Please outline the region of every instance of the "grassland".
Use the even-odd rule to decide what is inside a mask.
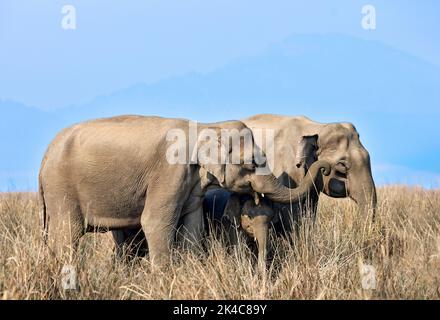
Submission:
[[[318,217],[314,227],[306,218],[292,244],[282,238],[272,239],[274,257],[265,275],[257,272],[251,252],[241,243],[235,252],[227,251],[221,239],[208,238],[208,250],[204,253],[185,252],[181,250],[174,250],[171,265],[164,270],[152,269],[147,259],[141,258],[129,263],[122,263],[115,260],[113,254],[113,244],[110,234],[88,234],[82,241],[78,261],[58,261],[49,253],[42,240],[36,197],[34,193],[10,193],[0,194],[0,298],[7,299],[254,299],[440,299],[440,190],[428,190],[398,186],[389,186],[378,189],[379,200],[377,218],[374,225],[369,217],[360,214],[353,203],[348,200],[339,200],[323,197],[319,209]],[[60,285],[61,279],[60,269],[66,264],[75,264],[78,275],[79,291],[63,290]],[[362,290],[360,268],[364,264],[373,265],[376,271],[376,290]]]

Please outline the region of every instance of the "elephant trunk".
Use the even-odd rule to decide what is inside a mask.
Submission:
[[[376,214],[377,201],[377,197],[376,190],[373,178],[371,172],[370,165],[364,167],[357,171],[356,176],[348,174],[348,193],[349,197],[355,201],[358,205],[361,212],[367,213],[371,210],[373,222]]]
[[[253,190],[267,196],[270,200],[281,203],[290,203],[293,201],[301,201],[305,199],[311,189],[315,187],[315,181],[321,172],[326,176],[330,174],[331,170],[330,164],[326,161],[320,160],[313,163],[302,183],[296,189],[291,189],[281,184],[275,176],[269,175],[254,176],[251,182]]]
[[[255,239],[258,249],[258,263],[260,267],[263,271],[265,269],[267,252],[267,243],[270,219],[266,216],[258,216],[253,219],[253,231]]]

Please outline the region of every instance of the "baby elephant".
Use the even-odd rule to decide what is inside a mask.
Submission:
[[[220,222],[227,233],[230,244],[235,245],[238,243],[238,237],[239,233],[245,234],[250,240],[255,241],[258,249],[258,259],[260,267],[265,265],[267,250],[267,240],[270,226],[275,219],[275,215],[270,201],[265,198],[260,197],[256,192],[253,197],[248,195],[240,195],[222,190],[215,190],[214,192],[210,192],[205,199],[205,210],[214,222]],[[212,210],[215,206],[216,211]]]
[[[258,194],[255,194],[255,199],[247,199],[243,205],[240,214],[240,224],[243,232],[257,243],[258,251],[258,260],[260,266],[264,266],[266,261],[267,249],[267,240],[270,227],[275,215],[271,205],[267,200],[259,198]]]

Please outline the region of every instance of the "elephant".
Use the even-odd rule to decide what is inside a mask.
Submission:
[[[88,232],[103,232],[115,230],[135,230],[141,228],[145,236],[151,263],[159,266],[168,263],[178,221],[182,221],[181,236],[188,244],[197,243],[203,233],[203,216],[202,203],[205,192],[210,188],[224,188],[239,194],[259,192],[275,202],[288,203],[293,199],[304,200],[312,188],[319,173],[292,189],[282,186],[273,174],[256,174],[261,165],[255,161],[254,154],[258,147],[254,142],[252,133],[242,121],[229,121],[197,124],[195,132],[191,120],[129,115],[92,120],[76,124],[61,131],[48,146],[42,161],[39,174],[39,207],[46,241],[55,254],[63,254],[67,250],[75,252],[81,237]],[[223,137],[224,132],[241,132],[238,152],[233,147],[232,136]],[[320,162],[321,170],[330,173],[329,163]],[[236,159],[238,155],[238,161],[222,161],[226,159]]]
[[[256,138],[256,143],[265,153],[272,147],[273,153],[273,159],[268,164],[272,172],[283,185],[290,187],[300,185],[311,165],[318,160],[327,161],[332,166],[331,174],[327,176],[322,176],[308,198],[294,205],[287,205],[280,203],[275,203],[276,211],[279,215],[280,219],[276,226],[279,233],[292,230],[292,221],[296,220],[301,217],[301,212],[309,212],[314,219],[316,214],[320,191],[330,197],[339,198],[349,197],[357,203],[361,212],[370,212],[374,221],[377,204],[377,198],[375,184],[371,173],[370,155],[361,143],[359,134],[353,124],[345,122],[337,123],[319,123],[302,116],[297,117],[266,114],[261,114],[242,120],[254,133],[259,130],[273,130],[274,138],[273,142],[264,143]]]
[[[240,215],[240,226],[243,231],[248,237],[256,242],[258,250],[258,261],[259,266],[265,266],[267,249],[267,241],[271,224],[276,216],[272,207],[271,203],[263,199],[259,199],[257,194],[255,199],[249,199],[244,202],[241,208]]]
[[[243,233],[250,240],[256,242],[258,251],[258,265],[262,267],[266,265],[267,242],[269,231],[271,224],[276,222],[276,216],[272,207],[272,203],[265,198],[261,198],[257,193],[253,196],[247,195],[239,195],[235,193],[227,193],[223,190],[215,190],[207,195],[203,204],[205,213],[209,216],[212,211],[214,212],[211,216],[211,220],[220,222],[221,226],[221,231],[226,231],[228,241],[230,245],[236,245],[238,241],[239,232]],[[226,199],[223,211],[218,212],[212,209],[218,208],[220,204],[214,204],[211,208],[209,205],[214,197],[215,200],[219,199],[221,204],[222,199]]]

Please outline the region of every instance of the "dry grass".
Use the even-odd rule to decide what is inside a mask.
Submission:
[[[394,186],[379,189],[379,209],[376,223],[372,224],[368,217],[360,215],[350,200],[337,200],[324,197],[320,204],[318,218],[313,230],[306,221],[292,245],[281,239],[273,240],[275,256],[265,278],[257,272],[249,250],[241,245],[235,253],[228,253],[221,241],[213,238],[209,239],[208,252],[200,256],[188,252],[174,251],[172,265],[166,270],[152,270],[147,259],[138,259],[132,263],[124,264],[113,260],[113,245],[110,234],[90,234],[82,240],[80,259],[76,262],[80,291],[65,291],[60,288],[60,271],[63,264],[70,261],[58,262],[48,252],[41,239],[35,194],[0,194],[0,296],[4,299],[61,299],[65,298],[86,299],[257,299],[440,299],[440,190],[428,191],[423,189]],[[376,268],[377,286],[375,290],[362,290],[359,265],[363,263],[371,264]]]

